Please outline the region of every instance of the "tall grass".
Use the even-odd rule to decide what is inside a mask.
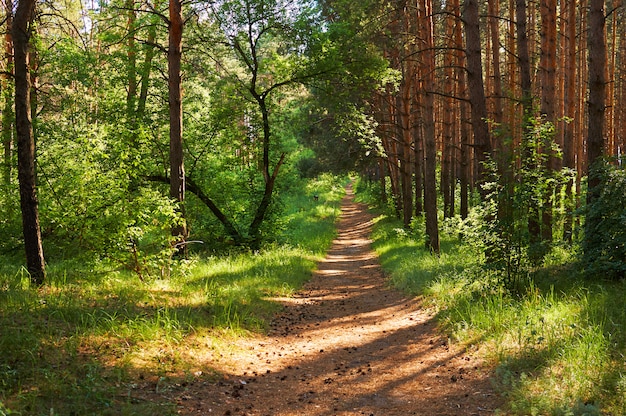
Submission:
[[[271,316],[280,306],[270,298],[291,295],[309,278],[317,260],[321,258],[335,236],[335,224],[343,189],[336,178],[327,176],[302,185],[300,192],[287,197],[283,234],[278,242],[260,251],[205,258],[199,256],[176,264],[168,278],[155,277],[141,281],[130,272],[105,270],[102,265],[80,265],[72,261],[50,265],[48,283],[41,288],[31,287],[25,272],[20,269],[12,270],[6,261],[0,274],[0,414],[45,415],[175,415],[175,406],[156,396],[147,401],[142,397],[145,392],[158,392],[184,380],[213,377],[212,358],[226,342],[220,340],[264,331]]]
[[[626,320],[626,283],[621,283],[585,280],[578,271],[575,250],[556,248],[546,265],[533,271],[525,286],[514,292],[506,289],[494,273],[480,266],[481,254],[462,242],[454,232],[442,233],[442,253],[440,257],[431,256],[422,243],[423,231],[419,222],[410,230],[403,228],[400,221],[384,213],[377,218],[373,233],[374,247],[380,256],[383,267],[389,273],[391,283],[411,293],[422,295],[427,305],[435,309],[443,330],[460,343],[480,349],[494,365],[496,386],[507,402],[501,413],[520,415],[626,415],[626,329],[623,324]]]

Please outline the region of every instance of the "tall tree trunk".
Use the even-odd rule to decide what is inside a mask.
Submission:
[[[413,196],[412,183],[412,172],[410,152],[411,134],[410,123],[411,125],[411,110],[410,101],[411,79],[412,75],[407,68],[400,86],[400,90],[397,95],[396,102],[398,141],[400,177],[402,196],[402,214],[404,226],[408,227],[411,222],[413,212],[412,203]],[[405,66],[410,68],[410,64]]]
[[[516,0],[516,7],[517,41],[519,72],[520,76],[521,98],[523,115],[522,118],[522,141],[523,145],[522,164],[527,171],[536,168],[531,165],[531,150],[528,143],[530,131],[532,125],[531,121],[533,114],[533,107],[530,58],[529,55],[529,45],[527,25],[527,11],[526,0]],[[539,208],[537,199],[531,197],[528,202],[528,228],[530,244],[531,246],[539,243],[541,230],[539,219]]]
[[[458,84],[455,82],[454,63],[454,19],[452,15],[453,11],[450,4],[446,6],[451,14],[445,17],[445,33],[449,43],[450,49],[444,53],[443,90],[444,93],[442,109],[443,113],[442,120],[442,145],[441,168],[441,191],[443,195],[444,207],[444,217],[454,217],[455,167],[455,153],[456,148],[455,137],[455,126],[456,126],[454,114],[456,103],[454,99],[454,95]]]
[[[460,193],[460,214],[463,219],[467,218],[469,211],[470,172],[471,166],[470,153],[471,145],[470,140],[467,104],[467,93],[466,82],[465,61],[463,37],[463,31],[460,6],[459,0],[452,0],[452,9],[455,16],[456,24],[454,37],[456,50],[455,55],[456,75],[458,84],[457,91],[460,100],[459,104],[460,118],[459,122],[460,136],[460,153],[459,157],[460,161],[459,171]]]
[[[440,250],[439,241],[436,178],[436,145],[434,111],[434,89],[435,55],[434,50],[432,0],[422,0],[418,6],[418,22],[421,27],[421,38],[423,43],[422,54],[422,64],[421,77],[424,81],[423,90],[424,111],[423,115],[424,123],[424,203],[426,218],[427,247],[435,254],[439,254]]]
[[[467,71],[467,76],[469,95],[471,106],[471,117],[474,136],[474,148],[477,178],[477,182],[480,187],[479,191],[482,197],[486,198],[486,191],[481,185],[486,181],[486,170],[484,165],[491,153],[491,143],[487,121],[487,111],[482,66],[478,0],[466,0],[463,12],[463,19],[465,24]]]
[[[168,75],[170,131],[170,151],[169,155],[170,163],[170,197],[180,204],[180,208],[184,213],[185,187],[185,176],[183,152],[183,122],[182,99],[181,70],[183,21],[181,0],[169,0],[169,37],[168,60]],[[187,231],[184,223],[172,225],[172,235],[182,240],[187,237]]]
[[[45,281],[45,263],[42,245],[38,206],[35,167],[35,145],[32,126],[30,94],[31,90],[28,60],[28,50],[31,33],[31,26],[34,16],[35,0],[20,0],[17,7],[12,30],[15,53],[15,102],[18,157],[18,176],[20,192],[20,199],[27,266],[32,282],[39,285]]]
[[[541,15],[541,55],[540,64],[541,86],[541,112],[546,121],[556,126],[556,82],[557,22],[557,4],[556,0],[542,0],[540,5]],[[543,197],[541,237],[544,244],[550,244],[552,240],[553,203],[555,188],[553,180],[548,181]],[[546,137],[543,146],[543,150],[547,156],[545,169],[549,179],[557,169],[557,159],[551,149],[551,144],[553,137]]]
[[[2,111],[2,125],[3,161],[3,177],[5,185],[10,185],[12,173],[13,140],[14,130],[13,91],[12,85],[13,71],[13,43],[12,36],[13,6],[12,0],[5,0],[6,26],[6,32],[4,38],[5,42],[4,47],[5,54],[4,61],[4,73],[2,76],[2,96],[4,103]]]
[[[572,120],[563,124],[563,164],[565,168],[575,169],[575,152],[574,133],[576,113],[576,51],[577,47],[576,36],[576,5],[572,2],[565,2],[566,12],[565,31],[566,35],[564,52],[565,58],[563,71],[564,75],[564,89],[563,93],[565,110],[563,115]],[[565,188],[565,214],[563,234],[564,241],[572,242],[573,211],[575,206],[573,194],[574,178],[569,178]]]
[[[606,75],[607,63],[606,48],[604,0],[590,0],[589,5],[588,48],[589,52],[588,63],[589,78],[588,83],[589,94],[588,105],[587,150],[587,165],[589,173],[587,201],[589,205],[594,202],[598,195],[601,183],[599,177],[593,174],[594,164],[602,157],[604,149],[605,106],[606,88]]]

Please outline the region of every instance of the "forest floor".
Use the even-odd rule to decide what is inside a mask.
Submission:
[[[409,297],[389,287],[376,256],[371,249],[369,237],[373,219],[366,206],[354,202],[353,190],[349,189],[342,203],[342,213],[338,227],[338,237],[308,284],[292,298],[273,299],[284,304],[284,310],[273,319],[268,335],[237,339],[213,364],[218,375],[215,380],[193,381],[169,392],[169,398],[177,403],[179,415],[258,415],[279,416],[373,415],[378,416],[411,415],[491,415],[503,402],[491,386],[492,369],[480,358],[481,354],[459,345],[451,344],[438,328],[433,311],[425,308],[419,298]]]

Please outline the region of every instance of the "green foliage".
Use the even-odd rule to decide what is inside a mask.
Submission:
[[[560,206],[566,206],[564,193],[558,192],[573,176],[569,170],[554,171],[547,168],[550,158],[560,158],[560,151],[554,140],[554,124],[539,118],[532,120],[521,146],[511,155],[498,155],[497,160],[488,160],[486,167],[490,179],[482,184],[485,197],[481,204],[470,209],[470,215],[464,221],[456,220],[459,232],[482,260],[487,271],[498,276],[502,283],[511,291],[524,290],[529,281],[529,276],[533,269],[541,265],[545,257],[550,251],[553,241],[542,240],[542,213],[549,209],[553,214],[559,212]],[[562,222],[552,221],[552,235],[558,235]]]
[[[583,261],[589,275],[603,278],[618,279],[626,277],[626,171],[621,167],[604,162],[599,162],[592,170],[592,174],[599,179],[600,189],[592,203],[586,206],[586,227],[583,242]]]

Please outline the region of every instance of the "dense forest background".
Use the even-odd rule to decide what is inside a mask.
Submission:
[[[116,2],[95,3],[5,2],[2,98],[3,188],[3,250],[6,254],[26,246],[28,270],[35,282],[44,282],[45,263],[81,256],[114,261],[138,273],[201,242],[209,251],[231,245],[259,248],[280,225],[280,195],[295,174],[308,176],[324,171],[358,171],[380,182],[382,200],[389,199],[408,228],[413,218],[426,216],[427,246],[439,253],[439,198],[444,218],[468,218],[470,207],[486,203],[482,218],[492,233],[486,254],[510,273],[524,259],[538,264],[554,243],[582,242],[590,270],[623,275],[623,237],[607,214],[621,206],[621,156],[626,136],[623,9],[619,2],[493,1],[486,4],[422,1],[414,3],[346,2]]]
[[[336,207],[320,204],[333,200],[322,195],[329,186],[327,173],[359,176],[359,190],[400,220],[399,237],[414,236],[420,244],[440,267],[458,246],[440,243],[451,237],[471,246],[481,268],[472,275],[489,276],[489,295],[522,296],[537,289],[533,277],[539,272],[568,273],[597,282],[620,282],[626,272],[626,175],[623,168],[626,128],[626,10],[620,0],[492,0],[387,2],[331,0],[107,1],[6,0],[2,3],[0,97],[2,148],[0,210],[0,290],[8,294],[15,290],[55,290],[74,279],[97,276],[98,288],[109,278],[147,284],[185,276],[194,261],[256,254],[281,246],[308,247],[293,228],[294,220],[308,214],[323,221],[336,219]],[[0,363],[1,386],[13,399],[20,389],[16,360]],[[5,319],[23,307],[21,301],[6,301]],[[326,233],[312,250],[319,255],[330,241]],[[624,384],[622,375],[612,374],[606,385]],[[20,352],[24,362],[35,362],[36,352]],[[610,352],[602,365],[611,366],[619,352]],[[565,258],[567,265],[553,266],[556,257]],[[25,304],[36,305],[33,293]]]

